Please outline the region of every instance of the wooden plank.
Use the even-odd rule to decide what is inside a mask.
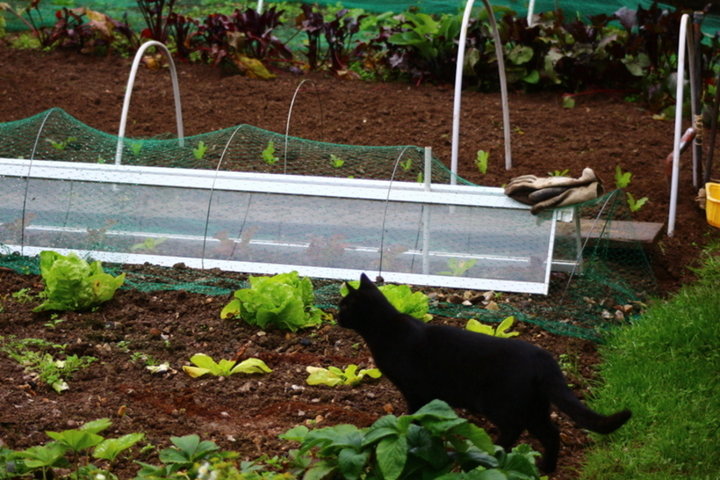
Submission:
[[[615,242],[634,242],[648,244],[653,244],[659,236],[664,226],[664,223],[615,220],[607,223],[603,220],[587,219],[581,219],[581,237],[584,239],[598,239],[602,238]],[[575,222],[570,222],[566,223],[562,222],[557,224],[557,235],[568,236],[575,234]]]

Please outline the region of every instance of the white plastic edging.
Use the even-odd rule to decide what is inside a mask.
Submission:
[[[676,96],[675,130],[674,134],[673,151],[673,156],[669,213],[667,235],[673,236],[675,229],[676,212],[678,192],[679,169],[680,144],[682,132],[682,109],[684,89],[684,70],[687,30],[689,15],[683,13],[680,23],[678,49],[678,62]]]
[[[424,184],[413,182],[355,179],[336,177],[280,175],[248,172],[239,172],[177,168],[85,163],[42,160],[32,160],[32,172],[28,167],[31,160],[0,158],[0,169],[4,176],[40,179],[183,188],[213,191],[236,191],[339,198],[348,198],[464,206],[479,206],[520,210],[529,210],[530,206],[520,203],[505,195],[502,188],[461,185],[433,184],[431,189],[427,191]]]
[[[464,12],[460,31],[455,78],[455,89],[453,107],[453,118],[451,152],[451,183],[455,185],[458,169],[459,133],[462,90],[462,81],[467,31],[469,20],[473,6],[475,0],[468,0]],[[504,55],[497,25],[492,7],[488,0],[483,0],[493,32],[500,81],[505,151],[505,166],[507,171],[512,168],[510,125],[507,85],[505,73]]]
[[[173,89],[175,105],[176,120],[179,145],[184,147],[184,134],[178,78],[174,62],[171,54],[166,46],[159,41],[151,40],[141,45],[135,55],[128,81],[122,109],[115,160],[115,164],[119,165],[121,162],[123,146],[123,141],[125,134],[127,119],[133,87],[139,64],[146,49],[152,46],[155,46],[165,53],[169,63]]]

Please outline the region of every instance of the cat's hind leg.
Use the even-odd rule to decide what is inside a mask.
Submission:
[[[497,442],[506,452],[510,452],[512,448],[516,443],[524,430],[524,427],[520,424],[516,422],[493,422],[499,430],[500,434]]]
[[[544,415],[538,415],[533,418],[528,426],[528,432],[533,436],[539,440],[543,447],[543,456],[539,466],[543,473],[551,473],[556,469],[560,445],[560,433],[558,428],[551,420],[546,412]]]

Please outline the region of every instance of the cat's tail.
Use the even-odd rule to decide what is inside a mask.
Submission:
[[[603,415],[591,409],[581,402],[574,393],[567,385],[564,376],[559,371],[560,375],[545,383],[547,387],[547,393],[550,400],[556,407],[569,416],[580,427],[601,434],[608,434],[615,431],[628,421],[631,416],[631,411],[626,409],[622,410],[610,415]]]

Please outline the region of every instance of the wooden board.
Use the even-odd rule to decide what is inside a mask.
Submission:
[[[604,238],[614,242],[636,242],[646,244],[651,244],[656,241],[664,227],[664,223],[650,222],[628,221],[612,221],[608,224],[603,220],[585,219],[581,219],[581,237],[584,239],[595,239]],[[566,223],[558,223],[557,228],[557,234],[564,236],[574,235],[575,225],[574,221]]]

